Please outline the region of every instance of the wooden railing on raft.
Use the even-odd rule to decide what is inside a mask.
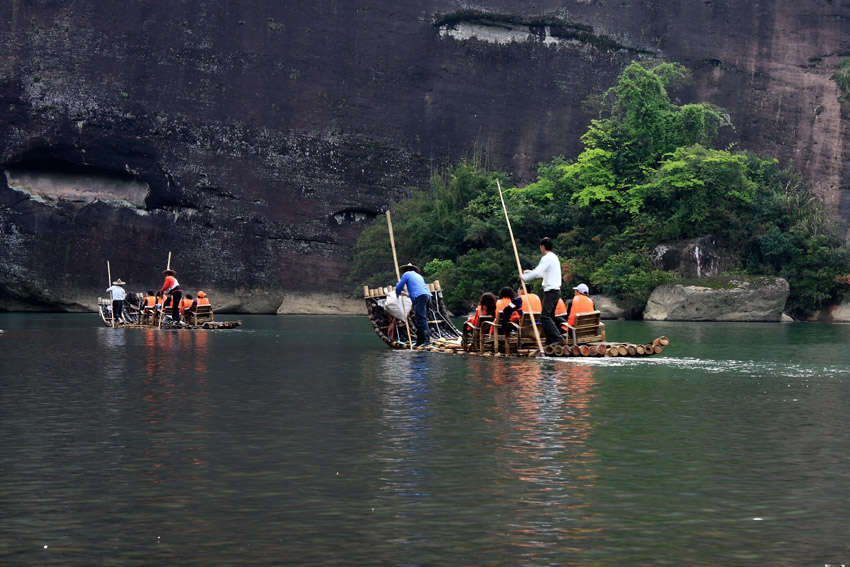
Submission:
[[[375,288],[371,288],[367,286],[363,286],[364,298],[380,298],[385,297],[391,293],[394,293],[396,287],[392,286],[388,286]],[[431,293],[441,292],[442,291],[439,280],[434,280],[433,282],[427,284],[428,288]]]

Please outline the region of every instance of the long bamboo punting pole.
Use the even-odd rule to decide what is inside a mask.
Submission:
[[[392,249],[395,271],[397,276],[397,280],[401,279],[394,238],[394,233],[391,218],[391,213],[389,209],[387,209],[386,213],[389,235]],[[413,346],[410,333],[409,317],[406,317],[405,322],[405,328],[407,333],[409,349],[413,349]],[[404,310],[403,295],[401,301],[402,310]]]
[[[400,274],[399,267],[394,239],[394,234],[391,217],[391,211],[387,208],[386,214],[389,234],[390,240],[393,256],[395,271],[397,277],[397,281],[401,279]]]
[[[497,186],[499,193],[502,206],[505,216],[515,256],[519,277],[525,295],[527,298],[528,292],[523,277],[523,273],[519,256],[507,210],[500,185],[500,183],[497,178]],[[541,356],[545,356],[544,350],[538,329],[537,328],[533,313],[529,309],[529,314],[532,322],[532,326]]]
[[[159,327],[161,330],[163,320],[165,316],[165,299],[163,296],[161,311],[160,309]],[[167,270],[170,270],[170,265],[172,254],[170,250],[168,254],[167,265]],[[173,297],[172,300],[173,302]]]
[[[110,311],[112,314],[112,325],[114,329],[116,325],[116,320],[114,310],[113,296],[113,292],[110,290]],[[111,273],[111,269],[109,260],[107,260],[107,266],[108,274],[109,286],[111,289],[112,284]]]

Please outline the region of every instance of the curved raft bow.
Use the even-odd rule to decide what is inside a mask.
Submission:
[[[426,347],[412,347],[418,350],[488,356],[505,356],[532,357],[539,353],[532,329],[522,324],[515,325],[518,332],[507,337],[489,334],[486,327],[464,334],[454,326],[444,306],[439,279],[428,285],[433,297],[429,309],[429,327],[433,343]],[[660,354],[669,343],[667,337],[659,337],[646,344],[608,342],[605,338],[604,324],[600,320],[599,311],[577,315],[575,325],[565,337],[568,343],[564,346],[545,347],[546,356],[605,357],[632,356],[637,357]],[[414,328],[412,311],[406,321],[395,318],[384,310],[387,295],[394,292],[394,286],[371,288],[364,286],[363,290],[368,316],[377,335],[389,346],[396,349],[411,349],[406,327]]]
[[[387,295],[395,292],[395,288],[391,286],[379,288],[369,288],[364,286],[364,296],[369,317],[375,331],[382,340],[390,347],[400,349],[411,349],[411,337],[415,337],[415,328],[412,309],[405,320],[397,319],[388,313],[385,309]],[[444,305],[439,279],[427,285],[432,296],[428,311],[428,321],[431,338],[431,345],[413,348],[417,350],[462,351],[461,337],[462,333],[453,324]]]

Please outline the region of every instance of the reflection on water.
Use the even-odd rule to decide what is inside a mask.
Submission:
[[[848,434],[844,417],[850,392],[850,326],[610,323],[609,334],[628,341],[667,334],[674,341],[662,356],[645,358],[511,360],[390,351],[375,338],[365,318],[243,317],[244,327],[234,331],[177,332],[102,328],[94,316],[0,316],[0,447],[0,563],[15,565],[625,565],[819,565],[848,563]]]

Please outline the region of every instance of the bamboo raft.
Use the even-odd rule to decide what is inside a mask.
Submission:
[[[215,321],[211,308],[202,314],[194,313],[188,322],[179,322],[168,320],[160,320],[162,313],[158,312],[151,313],[147,316],[144,315],[141,306],[125,301],[123,311],[116,320],[112,314],[112,301],[107,298],[98,298],[98,311],[104,325],[108,327],[114,327],[138,329],[188,330],[213,329],[232,329],[240,326],[242,321]]]
[[[392,348],[480,356],[496,356],[533,357],[542,354],[537,346],[524,347],[522,342],[517,343],[518,348],[505,352],[490,350],[474,350],[464,346],[462,339],[462,332],[455,327],[450,318],[443,301],[439,279],[428,285],[432,298],[429,308],[429,329],[433,342],[427,346],[416,347],[411,344],[415,339],[415,328],[412,311],[408,316],[406,321],[395,318],[384,310],[387,294],[396,293],[393,286],[375,288],[364,286],[363,290],[368,316],[376,333],[386,345]],[[593,340],[589,342],[582,342],[580,338],[577,344],[544,347],[544,355],[556,357],[640,357],[660,354],[669,343],[668,337],[659,337],[647,343],[639,344]],[[604,330],[600,336],[604,337]]]

